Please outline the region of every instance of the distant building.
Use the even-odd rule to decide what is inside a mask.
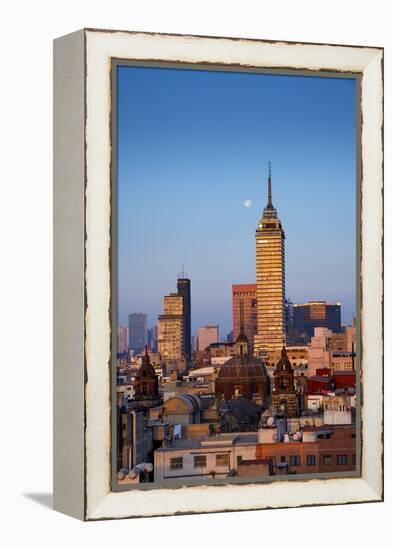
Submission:
[[[268,190],[268,201],[258,225],[255,235],[256,240],[257,314],[257,333],[254,339],[254,353],[265,355],[268,351],[281,348],[286,336],[285,307],[285,234],[272,202],[271,174],[269,165]]]
[[[190,279],[185,277],[184,275],[177,280],[177,294],[183,298],[184,331],[184,354],[186,359],[190,361],[192,349],[191,344],[191,283]]]
[[[335,333],[339,333],[342,331],[341,322],[341,303],[328,303],[324,301],[313,301],[302,304],[293,304],[293,325],[294,329],[304,336],[305,342],[308,343],[313,335],[315,328],[320,327],[326,328]]]
[[[154,352],[158,352],[158,325],[153,325],[150,330],[150,349]]]
[[[170,294],[164,297],[163,314],[159,316],[158,323],[158,350],[163,360],[184,360],[185,353],[184,336],[184,323],[185,323],[183,311],[183,297],[176,294]]]
[[[198,329],[198,351],[204,351],[210,344],[215,343],[219,341],[219,326],[215,324],[212,324],[203,326]]]
[[[129,339],[128,332],[128,327],[126,326],[119,325],[117,328],[117,353],[122,354],[127,352],[128,351]]]
[[[233,324],[232,339],[236,340],[242,329],[248,339],[251,354],[253,350],[254,336],[257,331],[257,288],[256,284],[234,284],[232,287],[232,302]]]
[[[147,313],[131,313],[128,318],[129,324],[129,348],[137,352],[142,351],[147,344],[147,335],[148,331],[147,322]]]
[[[193,352],[197,351],[198,349],[198,340],[197,336],[193,335],[191,339],[192,351]]]

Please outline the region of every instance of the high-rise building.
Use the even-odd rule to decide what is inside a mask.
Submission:
[[[256,284],[234,284],[232,287],[232,300],[233,322],[233,334],[232,338],[236,340],[241,331],[246,335],[248,340],[250,354],[253,350],[254,336],[257,332],[257,289]]]
[[[271,172],[269,163],[268,190],[268,203],[264,210],[255,234],[256,242],[257,329],[257,333],[254,338],[254,353],[264,355],[269,351],[281,348],[285,339],[285,234],[272,202],[272,195]]]
[[[158,327],[157,325],[153,325],[150,330],[151,338],[150,347],[153,352],[158,352]]]
[[[164,297],[163,314],[158,317],[158,350],[163,359],[174,360],[184,360],[184,328],[183,297],[176,294],[170,294]]]
[[[185,276],[183,271],[182,275],[177,281],[177,294],[183,298],[184,329],[184,352],[186,360],[190,360],[191,356],[192,349],[191,342],[191,283],[190,279]]]
[[[198,350],[203,351],[211,344],[219,342],[219,326],[215,324],[210,324],[198,328]]]
[[[328,303],[324,301],[311,301],[303,304],[293,304],[293,327],[302,335],[304,335],[305,342],[308,343],[314,334],[314,329],[320,327],[326,328],[335,333],[339,333],[342,331],[341,322],[341,303]]]
[[[129,348],[133,350],[138,353],[143,350],[147,343],[147,335],[148,331],[147,322],[147,313],[131,313],[128,318],[129,324]]]
[[[128,351],[129,340],[128,335],[128,328],[127,326],[119,325],[117,328],[117,353],[122,354]]]

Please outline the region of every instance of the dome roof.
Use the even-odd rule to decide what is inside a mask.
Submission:
[[[221,366],[218,373],[218,379],[231,378],[231,379],[235,378],[264,377],[267,375],[265,365],[263,361],[250,355],[235,355],[229,359],[226,363]]]

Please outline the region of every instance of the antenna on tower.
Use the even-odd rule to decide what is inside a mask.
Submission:
[[[187,275],[185,271],[185,267],[183,263],[182,265],[182,269],[180,273],[179,271],[178,277],[181,278],[187,278]]]
[[[268,161],[268,208],[273,208],[272,199],[272,194],[271,175],[271,163],[272,162]]]

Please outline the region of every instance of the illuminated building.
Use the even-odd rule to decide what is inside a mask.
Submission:
[[[269,351],[281,348],[282,344],[285,339],[286,328],[285,313],[285,236],[282,226],[272,202],[271,172],[269,163],[268,192],[268,203],[264,210],[255,234],[256,240],[257,318],[257,333],[254,338],[254,354],[259,355],[265,355]]]
[[[234,284],[232,287],[232,300],[233,322],[233,334],[232,338],[236,340],[242,329],[245,335],[247,336],[251,354],[253,350],[254,336],[257,331],[257,288],[255,284]]]
[[[164,310],[163,315],[160,315],[158,321],[158,350],[162,358],[172,360],[184,359],[184,325],[183,302],[183,297],[176,294],[170,294],[164,297]]]

